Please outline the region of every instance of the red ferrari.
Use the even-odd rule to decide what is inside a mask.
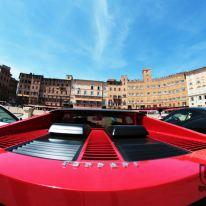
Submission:
[[[47,114],[5,125],[0,128],[0,206],[65,206],[69,205],[82,206],[112,206],[139,205],[178,206],[206,204],[206,135],[202,134],[165,122],[147,117],[140,113],[130,111],[108,110],[86,110],[65,109],[53,111]]]

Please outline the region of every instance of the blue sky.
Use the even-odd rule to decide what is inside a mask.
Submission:
[[[200,0],[121,0],[35,0],[1,0],[0,7],[0,64],[5,64],[12,67],[12,72],[16,78],[20,72],[31,72],[44,75],[47,77],[53,77],[64,78],[66,74],[71,74],[76,78],[105,80],[109,78],[118,78],[124,74],[128,74],[130,79],[141,78],[141,72],[142,68],[151,68],[155,77],[167,75],[173,73],[196,68],[206,66],[206,0]]]

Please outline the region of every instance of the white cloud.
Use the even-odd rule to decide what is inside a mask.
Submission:
[[[121,5],[117,7],[109,1],[105,0],[95,1],[93,6],[94,10],[94,21],[92,18],[90,22],[94,22],[94,33],[95,37],[94,42],[94,47],[91,51],[91,55],[93,58],[95,67],[100,70],[118,69],[123,67],[127,65],[127,61],[123,54],[126,41],[130,32],[130,29],[133,23],[134,19],[132,15],[127,15],[128,9],[125,13],[125,8]]]
[[[94,13],[95,31],[95,39],[94,56],[95,60],[99,61],[100,60],[102,56],[106,46],[107,46],[109,37],[111,30],[112,17],[109,13],[108,11],[108,7],[107,0],[99,0],[95,2],[94,9]]]

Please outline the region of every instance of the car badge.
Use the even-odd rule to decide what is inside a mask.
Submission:
[[[83,165],[87,168],[88,168],[92,166],[92,163],[91,162],[87,162]]]
[[[118,166],[116,163],[112,162],[111,164],[110,162],[110,167],[113,168],[117,168]]]
[[[98,168],[102,168],[104,165],[104,163],[100,162],[98,162],[97,165]]]

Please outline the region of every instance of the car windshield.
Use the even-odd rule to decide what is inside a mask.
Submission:
[[[110,115],[104,115],[96,114],[98,115],[86,114],[70,114],[68,113],[63,116],[62,122],[67,123],[74,123],[87,124],[93,127],[105,127],[113,125],[130,125],[134,124],[132,117],[131,117],[128,115],[114,115],[116,114]]]
[[[2,108],[0,108],[0,122],[7,123],[11,123],[17,121],[14,117],[10,115],[7,111]]]

